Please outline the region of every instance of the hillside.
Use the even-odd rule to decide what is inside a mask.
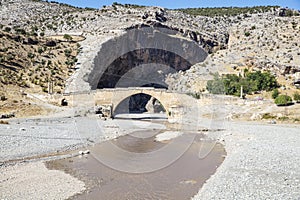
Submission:
[[[89,50],[100,42],[114,37],[128,28],[143,24],[160,24],[172,29],[181,31],[182,35],[195,41],[210,53],[205,62],[194,65],[190,70],[169,75],[167,81],[169,88],[177,91],[195,93],[205,90],[207,80],[212,78],[214,73],[224,74],[228,73],[241,74],[246,68],[252,71],[259,70],[268,70],[277,77],[279,83],[283,85],[286,93],[293,93],[296,89],[294,82],[300,78],[300,54],[299,47],[300,21],[299,12],[277,7],[232,8],[197,9],[186,9],[172,10],[156,7],[147,7],[127,4],[123,5],[115,3],[111,6],[106,6],[100,9],[78,8],[54,2],[47,2],[36,0],[9,0],[1,1],[0,44],[0,91],[3,101],[0,101],[1,113],[14,112],[19,116],[23,116],[26,111],[16,111],[25,105],[31,108],[34,104],[37,111],[30,114],[39,114],[43,107],[42,102],[52,97],[46,93],[50,92],[56,94],[63,93],[69,77],[80,67],[80,63],[89,62],[92,52]],[[38,95],[40,103],[35,102],[34,98],[24,99],[24,94]]]
[[[287,87],[295,90],[294,81],[299,79],[300,65],[300,53],[298,45],[300,41],[298,36],[300,33],[300,20],[299,16],[287,17],[282,17],[278,16],[279,10],[274,13],[257,14],[253,14],[237,22],[233,23],[228,26],[229,40],[227,49],[220,50],[210,55],[208,59],[203,63],[195,65],[192,69],[182,74],[183,79],[190,82],[186,84],[191,86],[187,88],[185,87],[181,90],[186,90],[190,88],[191,92],[196,92],[205,88],[205,85],[199,85],[199,84],[203,78],[201,76],[203,72],[214,73],[227,73],[242,74],[243,69],[271,71],[278,79],[279,83]],[[172,77],[177,80],[181,75],[179,74]],[[173,87],[183,87],[178,85]]]

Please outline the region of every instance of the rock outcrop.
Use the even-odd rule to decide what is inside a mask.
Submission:
[[[1,1],[0,9],[2,20],[0,25],[14,32],[22,26],[27,33],[47,36],[60,34],[83,35],[87,40],[80,42],[80,53],[77,58],[78,61],[73,68],[77,70],[67,82],[67,92],[76,91],[83,91],[89,88],[97,88],[102,75],[107,68],[115,73],[115,67],[107,67],[114,65],[122,66],[120,72],[128,64],[136,65],[145,64],[150,54],[139,57],[137,52],[121,57],[135,49],[124,52],[120,46],[122,38],[130,30],[149,27],[169,30],[177,33],[167,39],[171,41],[175,40],[192,41],[203,49],[208,55],[200,53],[192,52],[188,59],[178,53],[190,63],[185,63],[176,56],[163,52],[161,57],[167,58],[169,64],[175,60],[174,68],[177,72],[167,76],[163,83],[167,83],[169,87],[175,90],[185,92],[198,92],[204,89],[206,80],[212,77],[211,74],[216,72],[223,73],[233,73],[240,74],[245,68],[270,71],[277,76],[284,76],[288,84],[292,83],[293,74],[299,71],[300,62],[299,49],[300,19],[296,16],[290,16],[296,12],[288,9],[275,9],[264,13],[260,12],[249,13],[232,16],[220,16],[212,17],[191,15],[175,10],[169,10],[159,7],[148,7],[116,4],[98,9],[83,9],[52,2],[21,0]],[[133,57],[138,62],[132,63],[126,61],[128,57]],[[191,57],[197,57],[199,60],[190,61]],[[104,78],[105,85],[111,77]],[[194,48],[188,45],[189,51]],[[53,47],[54,42],[47,45]],[[161,64],[167,64],[164,62],[157,60]],[[119,81],[115,79],[113,86]],[[30,44],[35,41],[25,41]],[[17,36],[16,41],[21,40]],[[180,44],[188,44],[187,41]],[[117,73],[118,76],[125,73]],[[112,52],[119,52],[118,55]]]

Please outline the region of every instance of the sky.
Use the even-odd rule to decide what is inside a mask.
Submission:
[[[147,1],[143,0],[54,0],[57,2],[66,3],[74,6],[83,7],[100,8],[104,5],[110,5],[114,2],[125,4],[134,4],[152,6],[158,6],[171,9],[178,8],[185,8],[206,7],[229,7],[233,6],[242,7],[250,6],[271,5],[278,5],[282,7],[288,7],[294,9],[300,10],[300,0],[171,0],[150,0]]]

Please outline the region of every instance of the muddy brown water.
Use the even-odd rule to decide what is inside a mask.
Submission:
[[[91,154],[59,160],[51,161],[47,163],[48,168],[62,170],[78,178],[86,183],[87,189],[84,193],[74,196],[70,199],[124,200],[145,200],[167,199],[174,200],[181,199],[179,200],[189,199],[195,195],[210,176],[215,172],[217,168],[223,161],[226,153],[222,145],[213,141],[203,140],[203,135],[196,134],[193,142],[181,157],[171,164],[161,169],[152,172],[144,173],[129,173],[116,170],[109,167],[100,162],[95,153],[99,153],[99,148],[107,142],[98,144],[91,148]],[[169,144],[154,141],[155,136],[150,130],[142,134],[149,133],[149,137],[137,137],[130,135],[120,137],[112,142],[114,144],[128,152],[141,153],[153,152]],[[199,159],[199,148],[209,148],[215,144],[209,154],[203,159]],[[185,133],[183,135],[179,137],[185,137]]]

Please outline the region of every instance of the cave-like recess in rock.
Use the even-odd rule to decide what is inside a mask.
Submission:
[[[110,64],[102,75],[98,83],[97,88],[115,88],[117,85],[120,86],[119,81],[125,74],[144,64],[152,64],[147,66],[152,69],[143,70],[141,73],[144,73],[145,80],[149,76],[157,76],[155,71],[151,70],[158,64],[162,64],[169,67],[173,69],[171,72],[169,69],[169,73],[181,71],[184,71],[190,68],[192,64],[180,56],[172,52],[159,49],[150,49],[141,49],[132,51],[128,53],[117,58],[114,62]],[[136,83],[141,81],[140,75],[135,77],[128,81],[132,82],[132,79],[136,79]],[[133,83],[133,85],[128,85],[132,87],[136,86],[140,86]],[[161,83],[165,80],[160,80]]]
[[[204,61],[208,54],[203,48],[194,41],[189,39],[188,37],[184,37],[177,32],[176,31],[164,28],[150,27],[142,27],[129,30],[119,36],[104,42],[101,46],[96,57],[94,58],[92,70],[87,75],[85,79],[90,85],[91,89],[113,88],[120,86],[119,81],[126,73],[142,66],[148,65],[145,76],[156,76],[157,66],[167,66],[174,72],[182,70],[185,71],[195,64]],[[128,87],[137,87],[137,84],[124,84]],[[141,79],[141,76],[137,77],[132,77],[131,81],[137,79]],[[155,67],[155,71],[150,70]],[[164,83],[162,79],[160,83]]]

